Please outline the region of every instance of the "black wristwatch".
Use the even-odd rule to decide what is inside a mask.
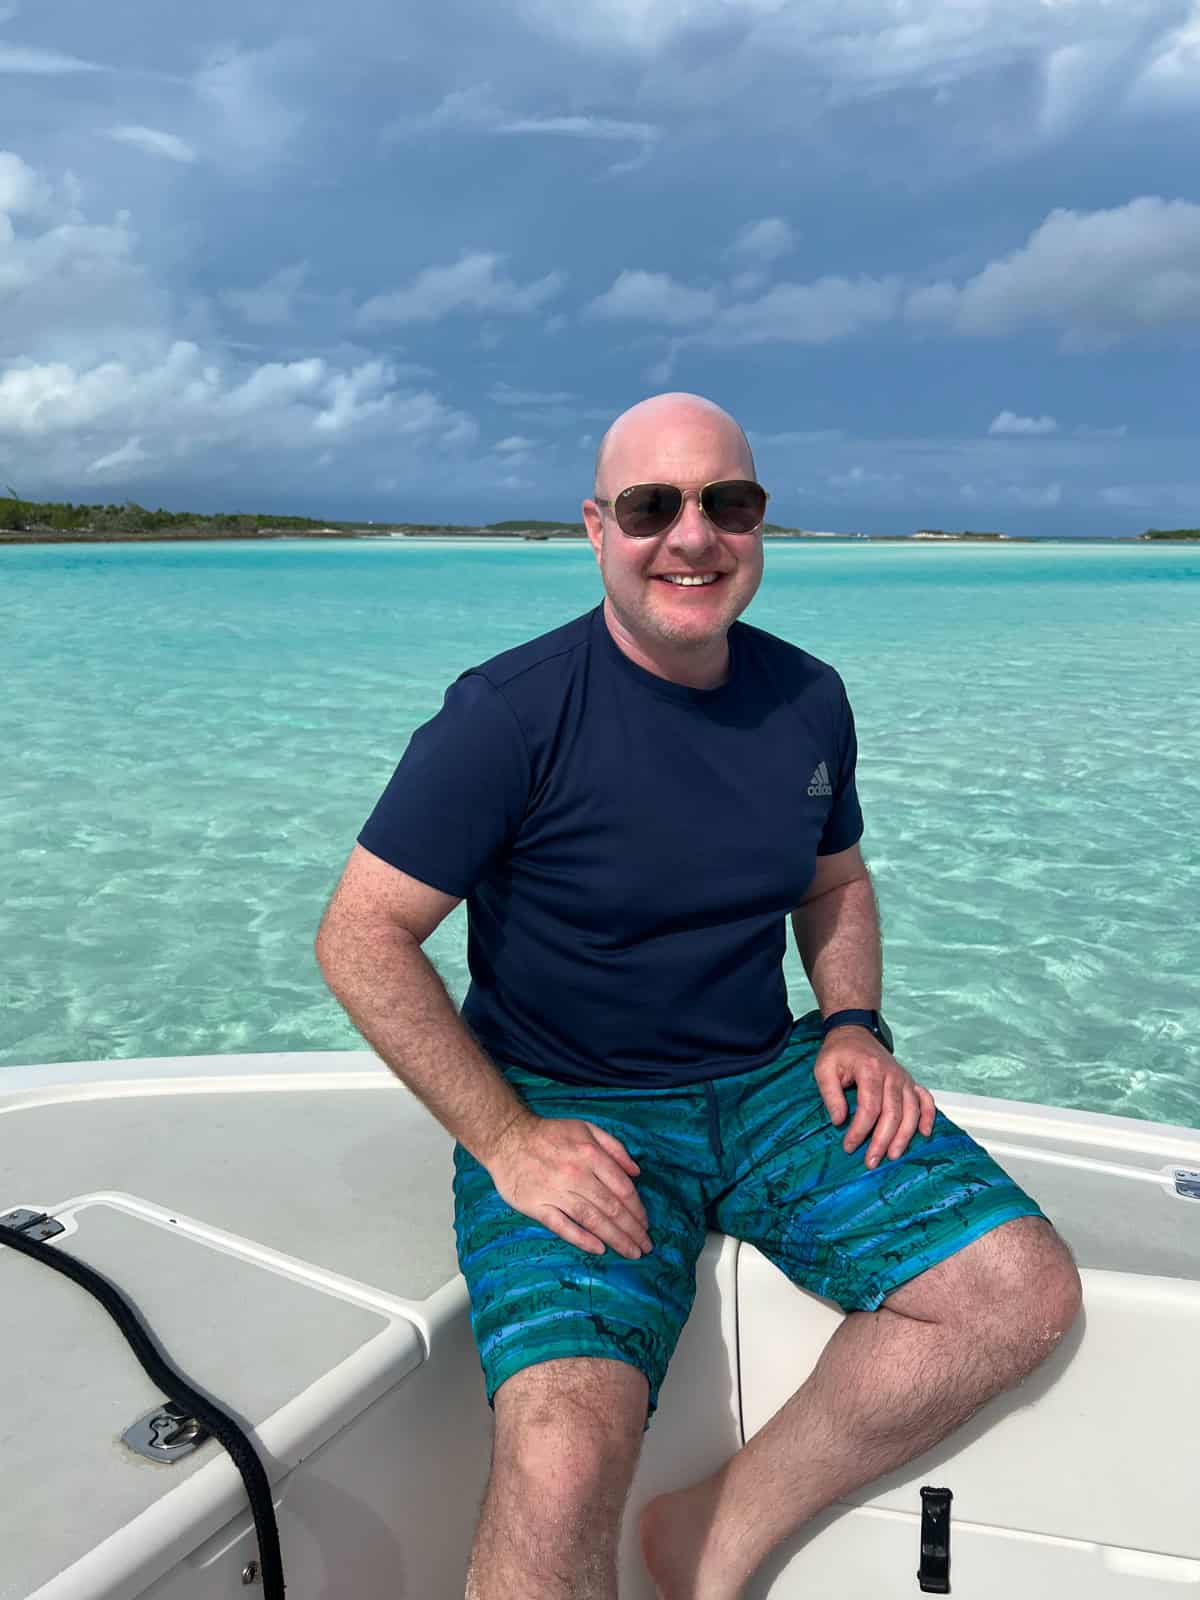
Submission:
[[[894,1049],[892,1032],[879,1011],[867,1009],[846,1009],[835,1012],[823,1019],[821,1026],[822,1033],[825,1038],[833,1028],[846,1025],[859,1025],[865,1027],[891,1051]]]

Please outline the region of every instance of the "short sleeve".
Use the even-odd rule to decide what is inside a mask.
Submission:
[[[461,899],[470,895],[494,859],[512,844],[525,814],[531,782],[530,763],[517,717],[505,697],[480,674],[469,671],[448,687],[440,712],[415,730],[388,784],[357,837],[364,848],[410,876]]]
[[[861,838],[864,826],[856,785],[857,743],[854,717],[844,687],[839,678],[837,708],[839,722],[836,731],[836,747],[841,753],[831,806],[817,849],[817,855],[834,854],[848,849]]]

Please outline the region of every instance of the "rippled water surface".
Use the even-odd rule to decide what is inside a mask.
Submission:
[[[602,596],[591,551],[580,545],[424,544],[397,540],[0,549],[3,904],[0,926],[0,1064],[363,1046],[324,984],[311,952],[316,926],[356,836],[414,728],[438,709],[445,685],[466,667],[581,613]],[[835,664],[845,680],[858,723],[865,854],[874,876],[884,928],[885,1008],[901,1062],[931,1086],[1200,1125],[1200,548],[1133,545],[910,546],[852,543],[769,544],[765,581],[745,617]],[[466,991],[465,911],[460,906],[426,946],[458,1002]],[[794,951],[786,967],[795,1012],[815,1003]]]

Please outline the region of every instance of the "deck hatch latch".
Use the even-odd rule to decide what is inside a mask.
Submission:
[[[923,1486],[920,1491],[922,1503],[920,1538],[920,1567],[917,1575],[920,1588],[923,1592],[945,1594],[950,1592],[949,1573],[950,1549],[950,1505],[953,1492],[949,1489]]]
[[[192,1453],[209,1438],[209,1431],[182,1406],[171,1400],[139,1419],[121,1435],[123,1443],[136,1452],[154,1461],[170,1463]]]
[[[18,1208],[0,1216],[0,1222],[36,1241],[40,1242],[52,1238],[65,1231],[64,1225],[46,1213],[24,1208]]]

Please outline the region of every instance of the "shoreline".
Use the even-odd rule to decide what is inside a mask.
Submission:
[[[241,532],[151,532],[125,533],[21,532],[0,530],[0,545],[72,545],[129,543],[276,542],[280,540],[333,540],[383,543],[405,541],[441,542],[482,541],[512,543],[586,544],[584,535],[536,536],[479,529],[464,529],[443,533],[375,533],[335,530],[308,531],[292,530]],[[763,539],[778,543],[893,543],[918,546],[942,545],[993,546],[1006,544],[1089,543],[1109,544],[1126,543],[1169,545],[1198,544],[1200,539],[1147,539],[1138,535],[1098,536],[1007,536],[1000,538],[949,535],[942,536],[838,534],[766,534]]]
[[[259,529],[253,531],[192,529],[167,531],[101,532],[46,529],[28,530],[0,530],[0,545],[127,543],[265,542],[293,539],[390,542],[397,541],[496,541],[510,543],[587,544],[586,534],[569,531],[552,534],[528,531],[462,527],[435,531],[363,528]],[[1200,543],[1200,537],[1148,538],[1144,535],[1088,536],[1050,536],[919,533],[898,535],[851,533],[797,532],[763,534],[764,542],[899,543],[909,545],[953,544],[962,546],[1063,543],[1190,545]]]

